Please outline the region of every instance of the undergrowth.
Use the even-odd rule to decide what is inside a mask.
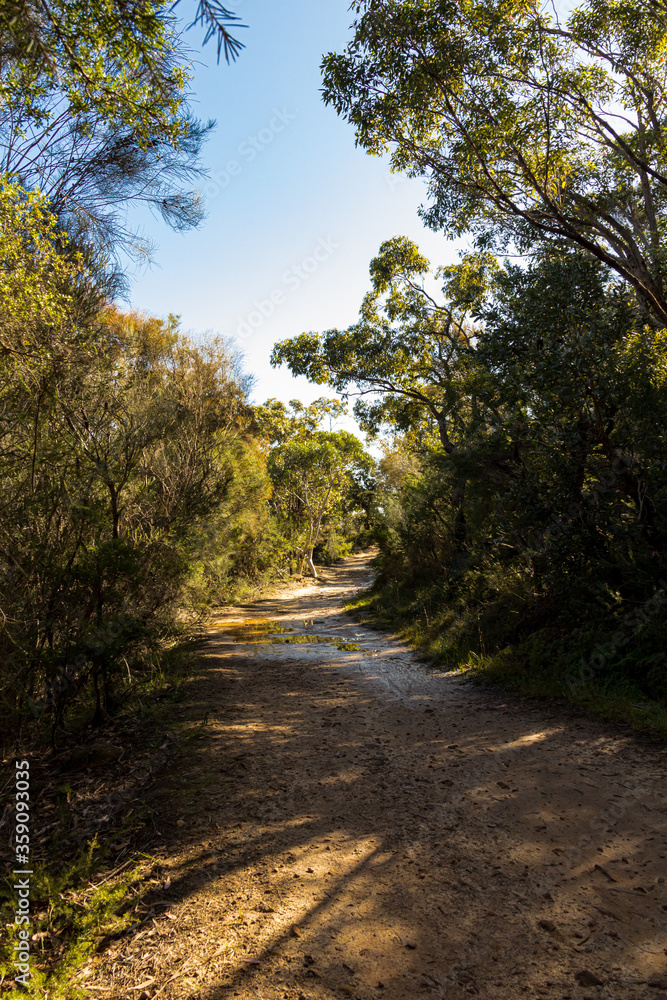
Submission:
[[[178,722],[173,711],[187,696],[185,691],[199,660],[200,640],[191,640],[165,649],[141,684],[135,684],[117,713],[91,733],[86,712],[73,713],[65,729],[57,734],[56,756],[45,751],[42,729],[32,731],[32,752],[23,745],[22,756],[33,758],[35,771],[30,790],[31,800],[39,805],[39,816],[50,801],[52,829],[44,838],[34,820],[31,836],[30,915],[30,976],[26,986],[16,984],[15,951],[21,926],[15,922],[18,900],[16,890],[17,876],[8,871],[0,889],[0,918],[5,932],[0,940],[0,998],[32,997],[47,1000],[79,1000],[87,995],[86,980],[93,972],[98,955],[113,938],[131,931],[140,921],[137,910],[157,861],[140,850],[151,815],[151,806],[136,807],[106,826],[103,835],[93,835],[84,848],[73,847],[69,831],[76,832],[81,781],[106,784],[112,790],[116,765],[113,752],[106,760],[105,753],[119,743],[134,761],[149,760],[169,743],[171,758],[186,751],[202,727],[195,722]],[[4,787],[5,807],[12,805],[11,788]],[[98,815],[104,804],[94,804]]]
[[[19,925],[13,922],[18,903],[13,878],[8,877],[0,911],[0,917],[7,932],[0,948],[0,975],[2,979],[2,995],[12,998],[27,997],[54,1000],[77,1000],[86,996],[85,979],[91,970],[90,961],[103,942],[124,932],[137,921],[130,906],[134,899],[132,888],[153,866],[152,859],[145,857],[126,862],[119,870],[108,872],[103,851],[96,838],[68,864],[40,863],[35,865],[30,880],[33,910],[28,928],[31,937],[30,944],[29,976],[26,985],[16,985],[17,970],[14,965],[19,938]]]

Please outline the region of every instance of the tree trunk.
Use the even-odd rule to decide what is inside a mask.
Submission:
[[[112,483],[108,483],[108,487],[110,495],[110,509],[111,515],[112,537],[115,539],[119,537],[119,520],[118,497],[118,492]]]
[[[436,419],[440,439],[444,449],[447,454],[451,454],[455,451],[455,447],[448,435],[446,419],[444,414],[439,412],[435,412],[432,410]]]

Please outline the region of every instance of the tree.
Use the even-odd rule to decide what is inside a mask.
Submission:
[[[135,127],[139,139],[149,140],[153,132],[169,130],[174,141],[182,134],[178,116],[186,72],[178,58],[178,26],[173,11],[179,2],[135,0],[131,3],[72,0],[2,0],[0,7],[0,90],[5,101],[12,101],[21,82],[25,109],[40,116],[43,90],[60,92],[66,99],[69,116],[93,112],[112,126],[125,125]],[[229,31],[240,18],[217,0],[199,0],[191,26],[205,27],[204,44],[217,37],[219,58],[222,50],[227,61],[236,58],[243,46]]]
[[[199,174],[198,153],[209,128],[192,118],[188,105],[186,60],[172,4],[13,0],[0,4],[0,138],[5,158],[0,170],[0,476],[0,641],[2,714],[12,721],[48,717],[56,727],[72,704],[94,702],[96,722],[112,711],[132,683],[133,673],[150,674],[158,650],[178,633],[177,611],[197,612],[224,578],[234,575],[240,537],[261,529],[269,489],[265,457],[250,435],[249,385],[234,351],[220,338],[198,347],[181,334],[176,316],[166,321],[121,312],[109,302],[120,286],[111,261],[133,239],[123,216],[129,200],[146,201],[176,228],[185,228],[202,218],[198,197],[181,186]],[[224,26],[234,16],[215,0],[201,0],[195,19],[230,59],[240,48]]]
[[[0,639],[3,710],[11,719],[48,715],[57,724],[74,700],[94,697],[97,721],[114,708],[131,671],[145,674],[161,641],[174,633],[176,608],[187,600],[198,564],[210,560],[212,550],[234,550],[234,531],[265,505],[268,485],[264,466],[248,436],[251,425],[246,383],[233,350],[221,340],[198,348],[181,335],[176,322],[92,308],[86,286],[88,276],[78,254],[71,254],[43,198],[6,183],[0,190],[0,473],[4,485],[0,505]]]
[[[355,487],[354,471],[368,468],[372,464],[358,438],[346,431],[326,431],[317,429],[323,418],[340,416],[346,407],[338,401],[321,399],[307,407],[297,401],[291,401],[292,413],[278,400],[270,400],[257,410],[258,423],[276,444],[270,453],[268,467],[274,489],[273,503],[295,529],[295,545],[299,554],[299,574],[306,562],[315,579],[317,575],[312,554],[319,541],[325,519],[342,512],[346,499]]]
[[[150,245],[127,227],[126,208],[129,201],[144,203],[178,230],[197,225],[203,217],[203,205],[191,182],[202,174],[198,159],[202,145],[213,124],[196,121],[188,105],[189,60],[179,37],[173,4],[143,0],[83,3],[79,0],[4,0],[0,5],[0,144],[4,153],[1,169],[29,190],[41,190],[71,238],[93,246],[99,262],[119,248],[142,256],[150,252]],[[200,0],[193,23],[206,26],[205,42],[216,34],[227,59],[235,58],[242,47],[227,28],[237,17],[215,0]]]
[[[664,124],[667,95],[665,48],[667,13],[664,3],[644,0],[628,5],[609,0],[585,0],[564,23],[534,0],[357,0],[353,39],[342,54],[328,54],[324,62],[324,99],[356,127],[357,142],[374,155],[391,148],[393,169],[428,178],[430,206],[422,211],[428,224],[455,237],[471,231],[481,247],[515,245],[524,252],[542,241],[562,243],[585,252],[617,272],[634,289],[653,323],[667,323],[666,269],[667,177]]]
[[[486,430],[497,402],[487,390],[488,374],[478,365],[475,347],[476,331],[469,314],[471,306],[481,300],[498,265],[489,254],[470,257],[456,267],[436,269],[435,277],[444,280],[447,299],[440,304],[423,286],[430,264],[406,237],[397,237],[385,242],[369,267],[374,290],[363,299],[359,322],[344,331],[332,330],[320,335],[309,333],[277,344],[272,355],[272,364],[287,363],[293,374],[306,375],[311,381],[329,384],[338,391],[372,395],[372,402],[358,401],[354,411],[363,428],[375,433],[384,424],[396,431],[416,433],[423,443],[422,449],[427,455],[434,445],[428,421],[436,424],[439,443],[447,456],[456,456],[457,464],[451,465],[450,506],[454,512],[453,539],[458,561],[466,560],[467,540],[465,505],[467,477],[466,453],[479,439],[488,443]],[[512,444],[505,440],[488,450],[484,460],[490,474],[504,476],[514,461]]]
[[[407,430],[425,412],[436,424],[442,446],[448,454],[455,450],[465,388],[474,378],[472,345],[474,330],[464,308],[450,302],[438,303],[423,285],[431,264],[406,237],[396,237],[382,244],[370,267],[373,290],[363,298],[359,321],[345,330],[329,330],[323,334],[307,333],[275,344],[271,359],[272,365],[287,364],[294,375],[304,375],[317,384],[327,384],[339,392],[374,396],[371,404],[357,403],[354,411],[366,430],[376,431],[385,419]],[[475,284],[478,295],[485,286],[488,270],[494,267],[491,257],[466,261],[467,288]],[[460,269],[444,269],[435,275],[461,284]]]
[[[412,536],[419,537],[427,508],[442,522],[449,520],[450,539],[442,550],[451,564],[465,565],[475,544],[488,530],[506,551],[522,552],[531,562],[535,578],[555,580],[579,571],[587,559],[631,563],[646,582],[654,579],[649,560],[659,566],[664,546],[661,506],[662,416],[662,333],[640,325],[627,286],[602,265],[581,253],[546,253],[526,267],[507,264],[504,269],[487,256],[474,255],[436,273],[444,283],[445,301],[440,305],[424,286],[428,263],[404,237],[386,242],[370,266],[374,290],[364,298],[359,322],[346,330],[304,335],[277,344],[271,361],[343,392],[371,393],[372,402],[359,401],[354,409],[365,427],[376,430],[383,424],[426,461],[422,488],[411,488]],[[579,511],[562,530],[550,530],[565,511]],[[438,435],[430,434],[424,416],[437,426]],[[641,412],[646,398],[652,399],[651,414]],[[617,577],[608,566],[599,576]],[[485,520],[495,511],[494,528]]]
[[[544,256],[526,268],[509,264],[498,274],[483,310],[485,324],[477,345],[478,362],[490,373],[489,383],[502,403],[506,426],[513,427],[513,447],[519,461],[516,480],[508,485],[505,506],[514,508],[513,527],[521,546],[537,552],[537,563],[552,580],[574,579],[595,563],[599,580],[618,587],[629,598],[635,588],[651,589],[664,557],[665,525],[662,513],[665,405],[663,366],[665,332],[642,327],[629,288],[610,271],[583,254]]]

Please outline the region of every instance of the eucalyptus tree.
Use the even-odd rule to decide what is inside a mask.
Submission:
[[[584,0],[561,22],[550,4],[522,0],[356,0],[353,38],[344,51],[324,58],[324,99],[355,126],[358,144],[374,155],[390,149],[393,168],[428,180],[429,201],[422,214],[429,225],[452,236],[474,233],[481,248],[515,246],[526,252],[538,241],[556,241],[586,252],[614,270],[633,287],[653,323],[667,323],[666,277],[667,169],[664,120],[667,107],[667,11],[663,3],[645,0],[623,5],[612,0]]]
[[[309,332],[276,344],[270,361],[274,366],[286,364],[294,375],[304,375],[314,383],[331,385],[338,392],[360,396],[354,411],[365,429],[375,433],[386,421],[406,429],[427,416],[436,427],[442,447],[448,455],[455,451],[465,408],[465,386],[474,389],[474,327],[462,289],[465,281],[468,298],[473,288],[480,294],[496,264],[488,255],[469,258],[463,268],[439,269],[434,276],[443,280],[459,297],[448,296],[439,303],[424,283],[430,272],[430,263],[407,237],[395,237],[383,243],[370,265],[372,289],[363,299],[358,321],[344,330],[332,329],[320,334]]]
[[[291,410],[279,401],[272,399],[256,410],[256,418],[260,428],[273,445],[269,453],[268,470],[273,486],[272,503],[292,537],[299,558],[298,573],[307,565],[313,576],[318,577],[312,555],[320,539],[325,521],[342,516],[350,502],[355,503],[359,490],[359,478],[372,467],[372,460],[355,434],[342,430],[323,430],[320,426],[324,420],[337,418],[345,412],[346,406],[336,399],[321,399],[307,406],[295,400],[290,403]]]
[[[271,361],[345,394],[361,394],[355,410],[365,429],[388,431],[421,462],[421,473],[402,489],[408,530],[405,543],[417,560],[438,561],[442,566],[465,565],[473,548],[527,559],[535,580],[560,586],[597,564],[598,580],[618,583],[619,566],[625,566],[623,590],[651,588],[664,560],[666,530],[663,501],[665,448],[664,332],[643,326],[631,290],[615,273],[584,253],[546,253],[526,265],[500,264],[488,255],[477,254],[435,272],[444,288],[441,302],[430,290],[428,262],[406,238],[395,238],[385,243],[371,265],[372,290],[363,300],[359,321],[347,329],[303,334],[277,344]],[[429,533],[443,542],[424,556],[424,536]]]
[[[272,365],[287,364],[294,375],[304,375],[314,382],[327,384],[342,393],[360,395],[354,410],[362,428],[374,434],[383,428],[396,432],[412,432],[413,440],[421,442],[426,455],[439,446],[453,460],[447,478],[453,506],[453,531],[457,550],[462,559],[466,548],[465,496],[468,472],[460,464],[478,439],[485,440],[490,408],[495,405],[491,394],[484,390],[489,377],[476,362],[474,323],[471,318],[471,306],[482,297],[498,265],[489,254],[473,255],[456,267],[437,269],[433,277],[444,282],[445,297],[439,302],[426,286],[431,264],[406,237],[395,237],[383,243],[370,266],[372,289],[363,299],[358,322],[346,329],[304,334],[276,344],[271,357]],[[502,474],[513,461],[512,449],[504,442],[494,451],[487,451],[485,462]],[[438,429],[433,442],[433,427]]]

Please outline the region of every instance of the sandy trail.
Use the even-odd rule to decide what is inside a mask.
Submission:
[[[345,599],[371,579],[367,558],[355,555],[314,583],[217,616],[192,703],[184,712],[209,718],[192,771],[176,770],[160,788],[163,872],[170,877],[154,927],[142,940],[121,943],[107,955],[99,983],[117,997],[217,1000],[226,996],[320,1000],[345,996],[399,1000],[428,996],[454,1000],[472,995],[497,1000],[528,996],[619,999],[667,997],[667,845],[664,756],[655,747],[561,709],[504,696],[420,665],[403,643],[355,623],[341,608]],[[252,643],[234,622],[261,621],[292,630],[275,637],[328,636],[332,643]]]

